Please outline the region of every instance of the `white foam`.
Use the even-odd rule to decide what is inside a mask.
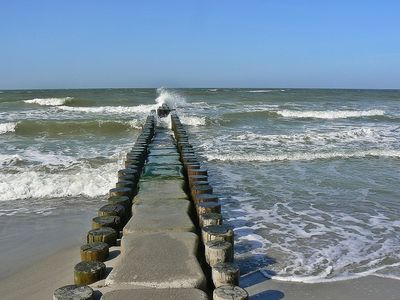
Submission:
[[[62,106],[58,106],[58,108],[65,111],[78,112],[86,113],[119,114],[145,113],[149,113],[152,110],[156,109],[158,105],[140,105],[136,106],[112,106],[90,107],[80,107]]]
[[[157,89],[158,96],[155,100],[159,107],[163,104],[168,104],[169,108],[174,109],[180,106],[184,106],[187,104],[185,98],[177,92],[172,90],[167,89],[163,87],[161,87]]]
[[[307,118],[330,119],[353,118],[359,117],[376,116],[381,116],[385,114],[384,110],[375,109],[371,109],[373,110],[359,111],[344,110],[340,111],[306,111],[284,110],[278,110],[277,113],[283,117],[296,118]]]
[[[16,127],[18,123],[16,122],[9,122],[7,123],[0,123],[0,134],[4,134],[10,132],[15,132]]]
[[[15,173],[0,173],[0,201],[33,198],[57,198],[84,195],[82,196],[94,197],[104,195],[114,186],[116,179],[116,174],[119,166],[117,162],[114,163],[106,163],[98,168],[82,167],[80,169],[73,171],[64,170],[57,172],[48,173],[43,171],[25,170]]]
[[[246,92],[253,93],[267,93],[275,91],[276,90],[251,90]]]
[[[324,152],[316,153],[287,153],[267,155],[259,154],[254,153],[254,154],[249,153],[237,154],[232,153],[226,154],[206,154],[207,160],[232,161],[245,161],[249,162],[254,161],[266,162],[281,161],[308,161],[326,159],[337,159],[358,158],[369,157],[367,156],[381,157],[400,158],[400,150],[387,149],[387,150],[374,149],[370,150],[361,151],[345,152],[341,152],[337,151],[322,153]]]
[[[28,100],[24,100],[23,102],[31,104],[38,104],[44,106],[60,106],[66,104],[68,101],[73,99],[73,97],[65,97],[63,98],[36,98]]]
[[[129,124],[130,127],[136,129],[141,129],[143,124],[142,123],[142,122],[136,119],[134,120],[123,122],[121,123],[125,123]]]
[[[202,126],[206,125],[206,118],[204,117],[189,116],[185,115],[180,115],[180,119],[183,124],[191,126]]]
[[[381,134],[384,134],[388,130],[384,128],[362,127],[364,128],[355,128],[323,132],[319,132],[311,131],[303,133],[291,134],[289,135],[285,134],[275,135],[271,134],[265,135],[252,132],[246,132],[237,136],[232,138],[232,140],[245,141],[261,141],[270,142],[273,144],[290,143],[288,142],[300,143],[311,142],[315,143],[328,142],[350,142],[356,140],[367,141],[365,140],[376,141],[380,139]]]
[[[4,154],[0,154],[0,166],[10,166],[15,164],[23,160],[23,159],[20,155],[16,154],[10,154],[6,155]]]

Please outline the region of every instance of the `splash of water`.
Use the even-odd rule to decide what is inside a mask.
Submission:
[[[162,87],[161,87],[157,89],[158,96],[155,101],[160,106],[163,104],[167,104],[171,109],[175,109],[180,106],[185,106],[186,104],[186,99],[181,95],[175,91]]]

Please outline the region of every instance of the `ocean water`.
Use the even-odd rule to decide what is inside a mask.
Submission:
[[[235,226],[235,258],[244,274],[259,269],[278,280],[305,282],[324,282],[374,275],[400,279],[400,90],[244,89],[156,89],[21,90],[0,92],[0,223],[7,224],[8,219],[22,217],[26,219],[55,217],[62,209],[73,215],[73,210],[96,209],[116,180],[116,173],[150,111],[165,102],[176,108],[202,158],[209,169],[210,180],[221,200],[226,223]]]

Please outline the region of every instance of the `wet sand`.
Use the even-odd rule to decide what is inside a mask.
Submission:
[[[249,293],[252,300],[277,300],[281,299],[290,300],[316,299],[321,300],[376,300],[380,299],[391,300],[400,300],[400,281],[391,279],[374,276],[367,276],[362,278],[343,281],[339,281],[326,283],[314,283],[310,284],[302,283],[295,283],[272,280],[265,277],[259,272],[255,272],[246,276],[242,276],[241,281],[241,286],[245,288]]]
[[[21,299],[30,299],[35,300],[52,299],[53,291],[59,287],[69,284],[73,284],[73,268],[76,263],[79,262],[79,244],[76,244],[44,259],[0,281],[0,292],[1,298],[6,300]]]

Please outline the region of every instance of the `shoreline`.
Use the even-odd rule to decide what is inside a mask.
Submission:
[[[277,281],[266,278],[259,270],[242,276],[240,285],[248,291],[251,299],[270,300],[286,299],[284,300],[307,299],[332,300],[339,298],[343,300],[374,300],[378,299],[397,300],[400,293],[400,286],[398,280],[370,275],[362,278],[341,281],[322,283],[298,283]],[[54,290],[61,286],[73,283],[73,267],[79,260],[79,248],[80,244],[76,243],[71,245],[44,258],[19,271],[0,280],[0,293],[4,299],[10,300],[23,299],[30,299],[34,300],[51,299]]]
[[[346,300],[374,300],[378,299],[395,300],[399,300],[400,290],[400,281],[395,279],[386,278],[370,275],[363,277],[352,279],[337,281],[314,283],[306,283],[279,281],[267,278],[259,270],[242,276],[240,285],[248,291],[250,299],[275,300],[283,299],[287,300],[304,299],[333,300],[339,299]]]

